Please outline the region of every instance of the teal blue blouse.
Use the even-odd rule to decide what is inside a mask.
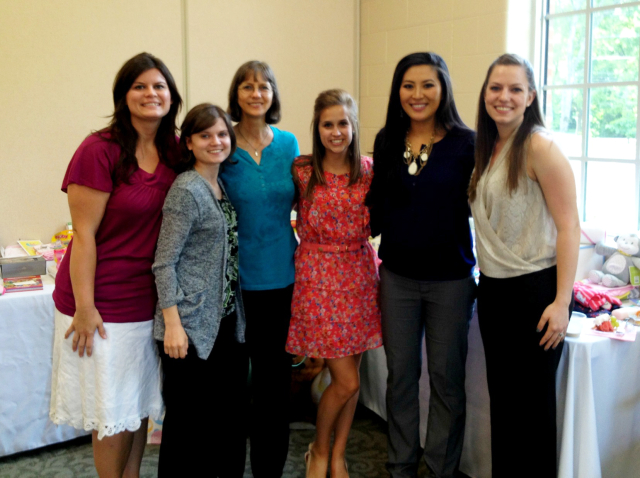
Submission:
[[[291,171],[293,160],[300,154],[298,144],[294,135],[272,126],[273,140],[262,152],[261,164],[258,165],[247,151],[238,148],[231,159],[235,164],[228,160],[224,163],[221,173],[221,178],[238,217],[239,261],[240,284],[243,290],[267,290],[287,287],[294,282],[294,266],[293,257],[297,243],[290,222],[290,215],[294,198],[294,186]]]

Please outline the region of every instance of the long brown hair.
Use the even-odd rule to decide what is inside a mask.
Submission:
[[[507,154],[508,173],[506,185],[510,194],[517,189],[519,181],[525,169],[525,151],[529,144],[530,136],[536,127],[544,127],[544,121],[541,113],[532,65],[526,59],[514,54],[503,54],[494,61],[489,68],[479,96],[477,120],[477,133],[475,147],[475,167],[468,191],[469,199],[472,203],[476,199],[477,184],[490,162],[498,132],[495,122],[489,115],[486,109],[484,98],[489,79],[495,66],[518,66],[523,68],[529,85],[529,92],[536,93],[531,105],[525,109],[524,118],[515,135]]]
[[[405,148],[405,138],[410,126],[410,119],[403,110],[400,100],[400,91],[405,73],[412,67],[424,65],[430,66],[436,73],[441,86],[441,97],[439,106],[435,114],[436,126],[445,130],[449,135],[454,129],[469,130],[459,115],[454,99],[452,83],[449,71],[445,61],[440,55],[432,52],[416,52],[406,56],[399,61],[394,71],[389,98],[385,124],[376,137],[373,154],[374,160],[374,178],[366,202],[372,211],[388,200],[402,204],[406,204],[409,200],[409,193],[402,184],[400,173],[402,158]]]
[[[327,108],[334,106],[343,106],[346,110],[348,118],[352,128],[352,141],[348,148],[348,157],[350,168],[348,185],[351,186],[359,181],[362,176],[360,151],[359,146],[359,134],[358,111],[356,101],[343,89],[330,89],[320,93],[315,101],[312,125],[313,149],[309,162],[312,166],[312,173],[308,184],[302,196],[309,201],[313,201],[313,190],[316,185],[322,185],[326,184],[322,162],[326,153],[326,149],[322,143],[319,132],[320,118],[323,111]],[[299,185],[299,181],[294,168],[294,179]]]
[[[131,113],[127,105],[126,96],[135,80],[142,74],[151,69],[158,69],[166,80],[171,96],[171,105],[168,113],[162,118],[154,140],[160,159],[163,163],[171,167],[175,167],[177,149],[175,145],[177,132],[176,119],[182,104],[182,100],[178,92],[174,79],[166,65],[158,58],[149,53],[143,52],[131,58],[121,67],[114,80],[113,91],[114,112],[108,126],[98,133],[110,133],[110,140],[121,147],[121,154],[112,175],[115,183],[128,183],[130,176],[139,168],[135,154],[138,138],[138,134],[131,122]]]

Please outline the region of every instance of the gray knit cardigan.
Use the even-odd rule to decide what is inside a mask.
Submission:
[[[162,309],[177,305],[181,321],[190,342],[195,346],[198,357],[206,360],[211,352],[219,330],[223,309],[224,279],[228,254],[227,225],[224,214],[211,186],[196,170],[190,170],[179,175],[168,192],[163,208],[163,219],[153,267],[158,294],[153,336],[158,340],[164,340],[165,325]],[[240,286],[238,282],[235,297],[237,319],[235,337],[242,344],[245,340],[245,319]],[[223,186],[219,180],[220,186],[225,194]]]

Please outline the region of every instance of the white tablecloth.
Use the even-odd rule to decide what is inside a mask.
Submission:
[[[640,336],[634,343],[583,335],[578,339],[567,338],[558,372],[558,412],[559,478],[623,478],[640,476]],[[466,366],[467,418],[460,470],[472,477],[479,478],[491,478],[489,399],[486,381],[486,367],[483,348],[476,315],[470,326],[468,361]],[[361,385],[360,402],[386,419],[385,395],[387,371],[383,348],[364,353],[361,371]],[[421,411],[420,430],[423,443],[426,432],[429,392],[428,373],[423,349],[423,372],[420,382]]]
[[[0,296],[0,456],[7,455],[71,439],[88,433],[68,426],[56,426],[48,419],[50,396],[50,388],[54,319],[54,306],[52,298],[53,282],[48,276],[43,276],[44,290],[40,291],[12,293]]]
[[[559,455],[559,477],[585,478],[640,477],[640,336],[633,343],[586,335],[582,335],[579,339],[567,339],[568,345],[563,353],[558,376],[558,429]]]

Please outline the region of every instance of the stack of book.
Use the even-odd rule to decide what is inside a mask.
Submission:
[[[21,240],[15,245],[11,245],[4,248],[0,248],[0,275],[4,278],[0,280],[0,294],[24,291],[44,290],[41,275],[46,273],[46,261],[36,249],[42,245],[41,241],[37,240]]]
[[[28,291],[43,290],[43,285],[42,281],[41,276],[27,276],[29,277],[7,278],[3,279],[3,284],[6,293],[18,292],[23,291]]]

